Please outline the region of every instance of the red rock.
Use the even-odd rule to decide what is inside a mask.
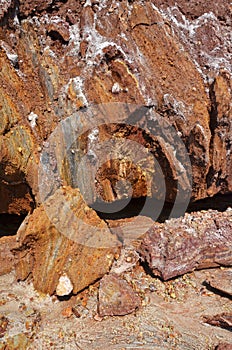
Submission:
[[[88,127],[77,142],[74,153],[66,154],[64,164],[59,164],[62,169],[63,181],[73,187],[77,187],[74,182],[78,178],[82,192],[89,194],[88,205],[100,199],[112,201],[129,197],[153,196],[159,199],[166,193],[169,201],[174,202],[176,193],[180,193],[181,200],[188,201],[188,192],[194,200],[232,191],[231,112],[231,5],[227,0],[208,1],[179,1],[177,7],[175,0],[131,1],[122,0],[115,6],[109,0],[103,7],[101,2],[92,2],[91,6],[84,6],[85,2],[72,0],[56,2],[52,1],[29,0],[21,1],[17,9],[15,1],[5,0],[0,9],[0,103],[1,107],[0,124],[0,213],[29,213],[40,205],[38,177],[38,167],[41,149],[60,121],[78,112],[82,117],[83,126]],[[146,106],[142,113],[135,113],[133,106],[119,107],[117,114],[111,104],[101,120],[105,123],[99,129],[98,141],[93,142],[90,137],[94,118],[86,121],[83,107],[112,102]],[[32,248],[37,252],[34,259],[44,258],[44,253],[35,247],[42,240],[35,241],[39,232],[36,228],[34,238],[30,237],[30,249],[22,252],[18,263],[21,278],[30,273],[34,257],[31,253]],[[93,155],[99,146],[99,141],[105,141],[109,138],[133,141],[154,154],[162,167],[159,171],[152,156],[143,157],[136,147],[113,145],[113,154],[109,148],[103,146],[96,160]],[[191,160],[193,177],[192,185],[187,175],[188,171],[183,155],[164,126],[157,129],[155,120],[156,116],[172,126],[183,142]],[[82,177],[78,177],[73,166],[84,153],[88,158],[82,168]],[[33,214],[35,218],[39,215],[47,222],[41,207]],[[94,170],[98,167],[100,155],[103,159],[93,179]],[[61,152],[63,146],[56,142],[57,152]],[[51,291],[56,283],[52,281],[47,290]],[[135,152],[136,162],[128,158]],[[106,160],[106,154],[111,154],[114,159]],[[37,116],[35,120],[31,120],[31,113]],[[41,246],[44,250],[47,244],[43,241]],[[131,126],[132,120],[139,128]],[[64,271],[59,271],[54,279]],[[72,127],[70,133],[76,134]],[[56,231],[54,239],[59,237]]]
[[[232,296],[232,271],[231,269],[225,270],[220,270],[212,274],[211,275],[209,279],[207,281],[211,287],[215,288],[215,290],[217,290],[229,295]]]
[[[232,350],[232,344],[226,343],[221,343],[217,346],[216,346],[215,350]]]
[[[196,269],[220,266],[232,266],[232,211],[228,209],[225,213],[220,213],[216,211],[210,210],[207,212],[203,212],[187,214],[182,218],[178,219],[172,219],[162,224],[155,223],[146,234],[140,247],[138,250],[154,274],[159,276],[165,280],[178,276]]]
[[[139,296],[134,292],[132,288],[125,280],[114,274],[108,274],[110,275],[105,275],[102,279],[100,283],[99,294],[99,303],[98,310],[100,316],[119,316],[128,314],[134,311],[140,306],[141,302]]]
[[[5,68],[0,72],[1,99],[0,146],[0,157],[3,167],[0,177],[0,192],[4,198],[0,206],[0,212],[28,212],[34,199],[38,204],[37,172],[38,150],[57,125],[59,120],[74,113],[89,102],[93,103],[122,102],[148,106],[152,105],[158,115],[172,125],[181,136],[190,155],[193,173],[193,200],[217,194],[231,191],[231,117],[231,66],[226,52],[230,50],[230,5],[225,0],[212,3],[200,1],[191,3],[182,0],[175,8],[173,0],[148,2],[134,1],[129,4],[125,1],[121,1],[118,7],[112,8],[110,3],[103,7],[96,3],[91,6],[84,6],[84,2],[76,2],[72,0],[55,4],[49,0],[45,2],[27,0],[19,5],[19,15],[25,20],[19,24],[11,18],[8,9],[14,6],[12,1],[5,1],[2,10],[3,22],[0,31],[2,49],[0,59],[0,65]],[[175,187],[176,175],[174,169],[176,159],[169,159],[164,140],[149,139],[140,131],[131,131],[127,124],[122,128],[116,128],[108,125],[108,134],[133,138],[154,153],[158,151],[158,158],[163,167],[168,173],[168,193]],[[103,166],[95,196],[115,200],[127,195],[127,185],[121,193],[113,194],[116,180],[125,179],[118,173],[124,158]],[[143,172],[128,162],[125,174],[134,185],[133,197],[158,195],[156,187],[149,185],[155,165],[148,161],[146,172],[149,179],[146,190]],[[114,116],[104,120],[108,124],[114,121],[128,124],[127,117]],[[36,125],[32,128],[28,117],[31,112],[37,114]],[[13,55],[19,56],[19,68],[15,68],[11,60]],[[146,129],[149,123],[142,115],[138,122]],[[102,127],[99,136],[103,141],[107,133],[107,128]],[[112,93],[113,84],[118,84],[121,88],[117,94]],[[82,146],[89,148],[94,147],[86,139]],[[10,176],[6,179],[6,168],[11,168]],[[186,16],[186,28],[183,24],[182,16]],[[174,199],[174,193],[170,193],[170,198]],[[49,36],[49,31],[57,34]],[[182,183],[179,178],[179,184],[182,189]]]
[[[203,321],[213,326],[224,328],[230,330],[231,330],[232,324],[232,313],[221,313],[223,314],[219,314],[212,316],[209,317],[205,316]]]

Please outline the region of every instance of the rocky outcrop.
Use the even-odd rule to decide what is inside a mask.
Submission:
[[[175,2],[171,0],[135,1],[73,1],[3,0],[0,6],[0,195],[0,213],[19,214],[30,214],[20,229],[17,237],[0,238],[1,245],[12,250],[17,257],[17,277],[24,279],[32,272],[36,288],[51,294],[55,292],[61,278],[66,272],[75,293],[108,272],[112,262],[114,247],[106,244],[108,239],[115,238],[89,205],[98,210],[100,201],[112,202],[133,197],[152,197],[159,201],[177,202],[181,205],[180,216],[184,213],[190,199],[197,200],[219,193],[228,193],[232,191],[232,175],[231,52],[231,5],[227,0],[212,2],[207,1]],[[89,247],[85,240],[95,241],[81,227],[80,222],[73,224],[80,237],[75,242],[66,233],[70,230],[65,218],[73,219],[72,209],[60,215],[58,211],[67,206],[63,200],[76,195],[69,187],[79,188],[84,199],[77,195],[78,218],[85,218],[106,231],[106,237],[97,236],[103,247]],[[68,186],[67,195],[61,195],[64,186]],[[13,257],[9,252],[9,267]],[[51,222],[55,217],[57,221],[54,227]]]
[[[97,103],[120,102],[146,106],[172,125],[185,144],[192,162],[193,182],[192,199],[200,199],[216,193],[231,191],[231,89],[230,44],[229,35],[231,6],[227,1],[205,4],[193,1],[190,7],[184,0],[175,5],[173,1],[91,2],[75,2],[71,0],[64,3],[48,1],[42,3],[37,1],[5,1],[1,4],[2,26],[0,30],[1,48],[1,119],[0,123],[1,175],[1,212],[30,211],[34,201],[38,204],[37,169],[39,154],[44,142],[59,122],[77,111],[82,107]],[[167,199],[172,201],[175,196],[176,179],[175,164],[184,160],[174,155],[170,158],[169,142],[172,147],[174,142],[160,135],[161,139],[154,136],[150,126],[151,122],[144,114],[137,116],[139,123],[133,131],[128,127],[129,119],[116,116],[110,122],[128,124],[123,127],[108,125],[100,127],[98,139],[102,141],[113,134],[124,139],[129,137],[148,149],[159,161],[168,185]],[[151,171],[154,167],[152,161],[145,169],[148,179],[144,179],[143,169],[133,166],[130,161],[125,163],[126,154],[120,154],[124,159],[103,163],[98,175],[95,199],[100,198],[110,201],[128,196],[129,184],[117,188],[117,181],[127,178],[132,185],[136,198],[143,195],[160,196],[157,187],[150,184],[154,177]],[[84,154],[94,155],[94,145],[91,138],[85,138],[82,145]],[[138,127],[151,131],[151,135],[139,132]],[[126,170],[120,173],[123,166]],[[105,121],[109,125],[110,118]]]
[[[202,213],[186,214],[183,218],[177,219],[172,219],[163,224],[155,223],[146,234],[139,251],[143,259],[148,265],[154,275],[159,276],[165,280],[187,273],[196,269],[223,266],[231,266],[232,262],[231,247],[232,223],[232,209],[222,213],[210,210]]]

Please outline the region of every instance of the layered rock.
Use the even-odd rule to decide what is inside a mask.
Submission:
[[[172,219],[162,224],[155,223],[146,234],[139,250],[143,260],[147,263],[154,275],[159,276],[165,280],[190,272],[196,269],[223,266],[231,266],[232,262],[231,248],[232,238],[232,211],[231,209],[221,213],[211,210],[207,212],[202,212],[191,214],[186,214],[183,218],[177,219]]]
[[[114,259],[114,254],[117,252],[120,245],[116,238],[109,230],[107,226],[97,215],[94,211],[87,206],[78,190],[67,188],[62,190],[58,190],[45,204],[45,207],[41,207],[35,210],[33,214],[25,219],[19,230],[16,238],[17,244],[14,248],[15,261],[17,278],[23,280],[27,278],[29,274],[32,274],[35,288],[45,293],[63,295],[70,294],[71,292],[76,293],[94,282],[108,272]]]
[[[199,199],[220,192],[231,192],[231,75],[229,61],[230,52],[228,36],[230,23],[229,14],[231,10],[228,2],[205,5],[193,2],[189,8],[183,0],[177,7],[172,1],[95,2],[77,3],[70,0],[64,3],[25,1],[18,7],[15,1],[7,1],[2,5],[1,50],[1,94],[2,98],[1,135],[1,192],[5,202],[1,204],[1,212],[29,211],[33,201],[32,194],[37,196],[37,165],[43,142],[59,122],[84,107],[95,103],[122,102],[148,106],[164,120],[171,124],[184,142],[191,158],[193,174],[193,199]],[[151,136],[137,129],[132,131],[128,124],[130,120],[116,116],[105,120],[107,125],[99,129],[99,139],[104,140],[113,134],[124,139],[128,136],[148,149],[159,161],[169,184],[167,199],[172,201],[176,193],[171,193],[176,186],[175,164],[183,160],[170,155],[167,143],[173,147],[173,141],[165,138],[163,134],[155,137],[148,117],[143,114],[138,117],[137,127],[150,131]],[[124,185],[118,191],[116,182],[127,177],[132,184],[134,197],[146,195],[159,197],[159,190],[150,184],[154,177],[151,172],[155,164],[150,162],[145,170],[148,179],[144,180],[143,170],[129,161],[125,163],[126,155],[121,152],[124,158],[103,164],[99,171],[97,192],[93,200],[100,199],[110,201],[128,196],[130,186]],[[94,151],[94,145],[90,138],[83,139],[83,153]],[[123,127],[108,125],[113,122],[127,124]],[[23,198],[14,206],[16,198]],[[122,167],[127,170],[119,174]],[[19,190],[16,184],[22,184]]]
[[[228,270],[217,271],[217,273],[212,274],[210,278],[207,281],[208,284],[215,290],[219,292],[224,293],[225,296],[232,296],[232,272],[230,269]]]
[[[17,248],[14,252],[18,256],[17,272],[19,278],[25,278],[32,272],[36,288],[49,293],[54,293],[61,277],[70,269],[69,277],[75,293],[106,273],[112,262],[111,248],[97,249],[73,241],[52,225],[47,204],[50,200],[56,211],[56,196],[60,196],[62,185],[79,188],[84,197],[79,207],[78,217],[86,216],[98,226],[106,227],[92,210],[89,218],[84,208],[99,201],[109,202],[132,197],[153,197],[158,200],[173,202],[178,198],[179,204],[183,201],[181,215],[185,210],[190,197],[194,200],[212,196],[218,192],[229,193],[232,189],[231,90],[231,5],[228,1],[204,2],[175,2],[171,0],[135,1],[36,1],[28,0],[21,2],[4,0],[0,6],[0,162],[0,213],[33,214],[19,231]],[[8,249],[15,245],[15,237],[0,239],[1,244]],[[59,134],[64,124],[68,133]],[[81,231],[80,223],[75,223],[75,230]],[[95,269],[95,261],[99,261],[100,270]],[[54,137],[54,130],[58,130],[59,137]],[[9,252],[9,267],[13,258]],[[111,237],[108,230],[105,237]]]

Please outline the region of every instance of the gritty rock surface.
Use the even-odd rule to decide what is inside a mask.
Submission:
[[[22,225],[16,237],[17,245],[14,250],[15,258],[15,266],[17,273],[17,279],[25,280],[31,272],[35,288],[45,293],[53,294],[58,289],[59,294],[63,275],[67,275],[73,286],[73,293],[76,293],[103,276],[104,274],[108,272],[113,262],[115,253],[119,250],[120,243],[116,238],[109,230],[106,224],[99,218],[95,212],[86,205],[79,191],[67,187],[58,191],[46,202],[47,206],[36,209],[33,214],[27,217],[24,225]],[[62,283],[68,295],[71,290],[71,284]],[[66,207],[69,204],[73,209],[67,212]]]
[[[220,271],[215,272],[207,282],[209,285],[217,290],[232,296],[232,278],[231,271],[223,270],[218,270]]]
[[[29,212],[34,201],[38,203],[37,171],[39,159],[38,151],[60,121],[76,112],[82,107],[100,103],[117,102],[134,103],[152,108],[154,112],[173,126],[183,141],[191,158],[193,174],[193,199],[200,199],[219,192],[223,193],[231,191],[231,38],[231,5],[229,1],[203,2],[180,2],[156,0],[147,2],[133,1],[76,2],[72,0],[61,2],[22,1],[18,6],[17,2],[4,0],[1,4],[2,25],[0,31],[1,48],[0,59],[1,70],[0,75],[1,96],[0,143],[1,170],[0,174],[1,212]],[[101,198],[111,201],[128,196],[129,185],[117,187],[118,180],[129,179],[133,184],[133,196],[149,195],[159,195],[159,191],[150,185],[154,164],[148,160],[146,166],[147,179],[140,169],[125,161],[126,154],[121,152],[122,158],[102,165],[97,176],[95,200]],[[166,169],[166,173],[169,197],[173,200],[174,193],[169,193],[175,186],[176,177],[174,166],[178,161],[168,158],[166,147],[171,141],[161,135],[161,139],[146,136],[138,130],[132,131],[127,124],[124,128],[110,125],[99,129],[99,141],[117,135],[124,139],[128,136],[146,147],[159,159],[162,169]],[[86,172],[94,167],[93,155],[95,148],[93,140],[85,135],[79,148],[89,153],[91,161],[86,162]],[[151,120],[144,116],[138,123],[143,128],[154,127]],[[38,116],[30,121],[27,116]],[[114,117],[114,121],[118,124],[118,116]],[[64,170],[70,185],[70,178]],[[128,124],[128,120],[124,119],[123,123]]]
[[[137,309],[141,305],[140,299],[133,290],[131,286],[124,280],[115,274],[110,274],[104,276],[101,280],[99,290],[99,306],[98,308],[100,316],[119,316],[125,315],[131,313]]]
[[[167,201],[173,202],[178,189],[184,196],[190,186],[192,201],[232,191],[231,28],[231,3],[227,0],[208,1],[163,0],[107,1],[46,1],[32,0],[18,1],[1,0],[0,8],[0,213],[28,215],[16,236],[0,238],[0,275],[7,273],[15,267],[17,276],[7,275],[0,277],[1,296],[0,315],[10,321],[2,326],[1,348],[57,349],[61,348],[106,349],[174,349],[207,350],[215,348],[220,342],[231,343],[229,330],[203,323],[202,316],[226,315],[231,308],[231,300],[207,289],[203,282],[213,280],[210,271],[197,271],[166,282],[147,275],[139,264],[138,257],[132,246],[123,248],[120,256],[118,248],[133,232],[135,226],[125,231],[117,223],[108,227],[88,205],[100,200],[113,203],[131,196],[138,198],[148,196],[160,200],[165,192]],[[156,224],[149,230],[141,246],[134,246],[155,274],[167,279],[198,268],[231,265],[231,213],[210,212],[191,215],[161,225]],[[118,282],[130,284],[142,300],[142,308],[126,317],[100,317],[97,313],[98,285],[91,285],[110,271],[112,265]],[[63,274],[68,275],[72,283],[74,296],[62,305],[51,299],[37,294],[28,282],[15,283],[16,279],[23,280],[32,277],[35,289],[53,295]],[[70,123],[66,142],[76,135],[79,125],[85,130],[67,152],[61,137],[50,148],[49,140],[55,128],[73,114],[79,117],[76,123]],[[188,178],[183,153],[165,127],[165,122],[173,127],[176,135],[182,140],[191,161],[192,173],[192,187]],[[93,104],[116,103],[120,108],[117,112],[111,105],[104,111],[95,111],[89,120],[86,112]],[[51,171],[48,182],[44,181],[38,175],[42,158]],[[100,230],[96,235],[82,223],[75,224],[74,216]],[[39,192],[42,184],[44,188],[54,185],[41,201]],[[147,152],[146,158],[138,146],[125,146],[125,139],[138,144]],[[122,108],[120,103],[134,104],[142,108]],[[96,119],[101,120],[102,126],[92,128]],[[77,190],[69,187],[81,188],[85,202]],[[54,157],[48,158],[46,149],[53,152]],[[57,169],[61,174],[61,181],[56,181]],[[156,125],[158,119],[163,121],[162,128]],[[70,200],[73,207],[66,208]],[[119,309],[120,299],[115,302]],[[84,292],[74,295],[89,286]],[[126,306],[128,313],[133,308]],[[84,162],[78,167],[81,158]]]
[[[231,238],[232,240],[232,210],[230,209],[222,213],[211,210],[205,212],[201,212],[193,214],[186,214],[183,218],[177,219],[172,219],[162,224],[155,223],[152,227],[146,234],[139,250],[142,257],[154,274],[159,276],[166,280],[193,270],[201,268],[206,268],[218,266],[230,266],[232,263]]]
[[[11,274],[0,277],[0,314],[6,317],[9,321],[5,336],[0,339],[0,346],[4,349],[9,339],[22,337],[23,344],[28,341],[27,348],[31,350],[50,349],[55,350],[61,348],[71,349],[79,348],[90,350],[94,349],[99,350],[103,348],[112,350],[131,349],[152,350],[156,349],[205,350],[213,349],[220,343],[231,343],[231,333],[227,330],[206,324],[202,320],[202,316],[211,316],[228,311],[231,306],[231,300],[222,297],[207,290],[202,284],[215,270],[198,271],[178,278],[172,281],[164,282],[145,274],[141,268],[127,274],[128,279],[142,299],[142,306],[134,313],[123,316],[106,316],[97,321],[98,288],[99,283],[86,289],[81,293],[67,301],[58,302],[56,298],[42,295],[35,291],[31,283],[27,282],[15,283],[15,276]],[[63,310],[72,308],[76,312],[67,318]]]

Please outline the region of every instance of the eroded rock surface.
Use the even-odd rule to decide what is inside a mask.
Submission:
[[[180,2],[156,0],[144,2],[140,1],[80,1],[52,2],[54,1],[5,1],[1,3],[0,54],[1,117],[0,121],[1,197],[5,199],[0,204],[0,212],[28,212],[38,199],[37,174],[39,155],[44,142],[60,121],[76,112],[82,107],[100,103],[117,102],[133,103],[148,107],[173,126],[185,144],[191,158],[193,174],[193,199],[200,199],[219,192],[225,193],[232,190],[231,171],[232,164],[231,147],[231,5],[229,1],[203,2]],[[159,190],[150,183],[154,176],[151,171],[155,165],[148,160],[145,179],[142,169],[125,160],[126,154],[119,150],[122,158],[101,165],[97,178],[95,199],[100,198],[111,201],[128,196],[129,184],[117,187],[117,181],[128,178],[133,187],[133,195],[137,197],[144,195],[159,196]],[[117,116],[112,120],[106,120],[108,125],[97,130],[99,140],[115,135],[124,139],[128,136],[150,150],[159,160],[167,181],[169,201],[174,199],[177,178],[175,171],[176,158],[170,159],[168,144],[174,143],[163,136],[154,139],[153,135],[148,136],[140,130],[132,130],[127,126],[109,125],[119,120]],[[94,143],[92,136],[82,139],[83,154],[88,153],[93,163]],[[139,118],[140,126],[145,129],[153,122],[144,115]],[[90,160],[87,169],[93,169]],[[130,120],[124,119],[123,123],[128,124]],[[66,181],[71,184],[67,175]]]
[[[211,275],[211,278],[206,282],[212,287],[220,292],[225,293],[225,296],[229,294],[232,298],[232,270],[224,270],[226,271],[220,270]]]
[[[184,203],[190,194],[194,200],[232,191],[231,41],[231,3],[227,1],[178,1],[169,0],[137,1],[75,1],[3,0],[0,7],[0,213],[29,214],[16,237],[1,238],[0,258],[5,260],[1,265],[0,273],[8,272],[14,267],[12,250],[15,254],[17,275],[20,280],[32,274],[36,289],[52,294],[56,290],[60,277],[66,273],[75,293],[82,289],[109,271],[118,242],[115,236],[88,205],[100,200],[111,202],[130,197],[147,197],[174,202],[179,192]],[[179,249],[178,236],[171,223],[166,225],[176,234],[171,237],[164,226],[155,225],[146,236],[142,253],[154,272],[167,279],[195,268],[231,264],[231,213],[215,214],[210,211],[209,216],[201,214],[196,220],[199,232],[194,227],[195,223],[179,222],[181,240]],[[79,222],[73,222],[72,207],[59,214],[71,197],[76,208],[78,218],[104,231],[105,235],[93,234]],[[74,114],[75,123],[67,122],[68,133],[50,143],[55,128]],[[51,171],[46,178],[38,176],[42,159]],[[183,143],[184,149],[176,142],[166,125],[172,125],[175,134]],[[63,185],[81,189],[84,201],[77,190],[69,190],[63,194]],[[80,136],[67,150],[65,146],[79,131]],[[91,106],[112,103],[102,111]],[[216,253],[210,250],[210,234],[216,246]],[[184,152],[190,155],[191,167],[186,163]],[[123,232],[115,228],[120,239],[124,239]],[[91,109],[95,111],[90,119],[87,111]],[[192,171],[192,184],[188,175],[189,167]],[[98,118],[102,125],[93,124]],[[126,232],[134,236],[133,229]],[[52,151],[50,159],[46,150]],[[157,254],[158,264],[153,261]],[[194,243],[195,250],[188,245]]]
[[[45,208],[41,207],[35,210],[31,216],[27,217],[18,232],[16,239],[18,243],[14,250],[17,278],[23,280],[31,273],[33,277],[33,282],[36,289],[45,293],[53,294],[56,290],[58,295],[76,293],[94,282],[108,272],[114,259],[114,255],[118,250],[120,243],[110,231],[107,226],[97,215],[94,211],[87,206],[78,190],[68,188],[56,192],[55,195],[50,198],[46,204],[52,210],[46,212]],[[61,280],[63,275],[67,275],[69,282],[69,293],[64,293],[64,285],[61,292]]]
[[[232,314],[230,313],[224,313],[209,317],[205,317],[204,323],[205,322],[213,326],[215,326],[223,328],[230,330],[231,330],[232,324]]]
[[[223,213],[211,210],[207,212],[202,212],[191,214],[186,214],[183,218],[177,219],[172,219],[163,224],[154,223],[151,229],[147,232],[139,249],[139,251],[144,261],[146,261],[149,267],[154,274],[161,277],[165,280],[201,268],[206,268],[220,266],[231,266],[232,262],[232,210],[230,209]]]

